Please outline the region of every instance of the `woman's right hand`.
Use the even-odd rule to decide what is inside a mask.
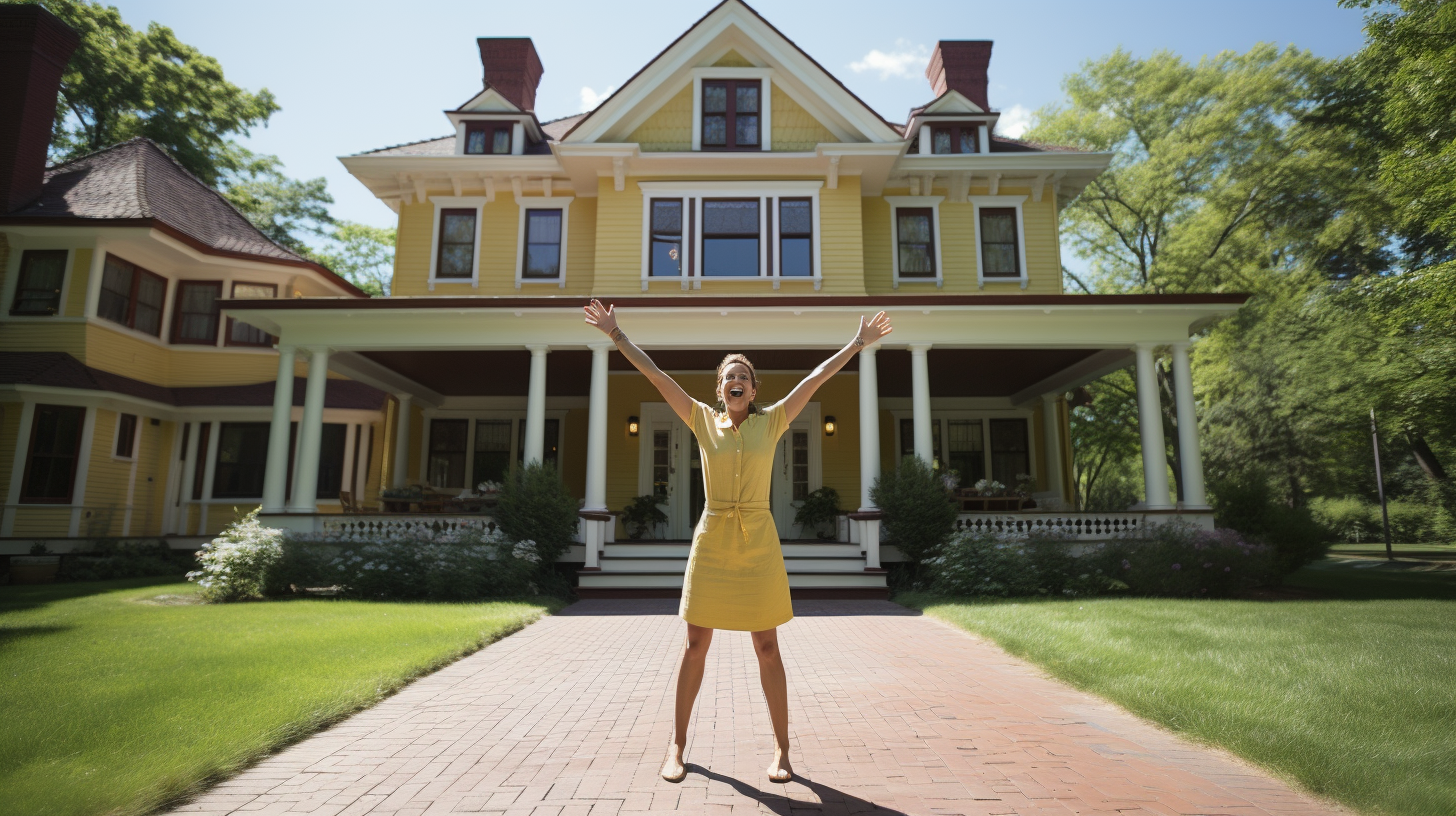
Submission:
[[[593,299],[584,309],[586,315],[585,322],[596,327],[604,333],[615,339],[614,334],[618,329],[613,306],[604,306],[599,299]]]

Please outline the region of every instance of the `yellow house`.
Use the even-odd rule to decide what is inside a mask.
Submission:
[[[898,554],[881,543],[870,488],[878,474],[911,454],[957,474],[965,486],[984,479],[1027,486],[1036,508],[967,503],[962,526],[1021,529],[1051,525],[1090,537],[1180,512],[1207,523],[1186,353],[1191,330],[1239,307],[1241,296],[1088,296],[1062,292],[1058,213],[1112,157],[1002,138],[986,93],[990,41],[941,41],[928,66],[929,98],[901,123],[885,120],[744,2],[724,0],[591,112],[542,123],[533,104],[543,69],[530,38],[478,39],[485,79],[481,93],[446,112],[450,135],[342,158],[350,173],[399,215],[392,296],[364,299],[326,271],[288,258],[246,262],[275,272],[276,292],[223,290],[216,342],[202,363],[194,350],[110,326],[91,296],[104,254],[122,248],[96,226],[25,227],[25,211],[0,218],[9,249],[5,296],[12,303],[26,251],[75,245],[57,315],[9,317],[0,327],[5,351],[69,352],[77,363],[171,389],[267,383],[273,405],[232,424],[206,411],[189,424],[206,429],[208,451],[193,451],[182,406],[147,415],[159,418],[160,531],[213,530],[222,501],[217,494],[218,436],[246,434],[253,500],[277,527],[338,532],[356,528],[360,517],[333,515],[326,499],[342,488],[374,502],[381,486],[464,494],[530,460],[553,462],[583,504],[581,542],[567,558],[582,563],[582,594],[675,593],[702,497],[694,440],[654,391],[581,316],[591,296],[614,303],[626,331],[697,398],[710,401],[714,366],[726,352],[747,352],[761,374],[760,400],[772,402],[853,335],[859,315],[886,310],[896,327],[882,347],[867,349],[822,391],[781,441],[772,500],[796,593],[884,594],[882,563]],[[1125,514],[1074,514],[1064,392],[1134,361],[1138,362],[1147,501]],[[18,386],[7,392],[0,470],[11,474],[5,536],[41,535],[39,510],[16,491],[40,449],[25,439],[41,392]],[[112,458],[102,432],[86,424],[92,466],[65,506],[73,537],[101,494],[137,519],[138,500]],[[1181,503],[1171,498],[1151,355],[1161,345],[1174,351],[1184,488]],[[793,516],[806,495],[834,487],[846,512],[838,542],[810,543]],[[655,496],[668,517],[654,543],[628,542],[616,513],[643,494]],[[185,278],[243,261],[193,252],[153,272]],[[382,408],[338,404],[336,380],[363,394],[388,395]],[[268,336],[268,348],[231,349],[232,331]],[[154,226],[143,238],[160,246],[175,238]],[[108,426],[99,403],[86,422]]]

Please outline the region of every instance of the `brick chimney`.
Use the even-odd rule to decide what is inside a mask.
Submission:
[[[535,94],[544,70],[531,39],[527,37],[511,38],[481,38],[477,39],[484,71],[484,82],[524,111],[534,111]]]
[[[71,28],[39,5],[0,4],[0,213],[13,212],[34,200],[41,192],[48,149],[57,110],[57,95],[62,74],[71,55],[79,43],[79,37]]]
[[[926,75],[937,98],[949,90],[956,90],[986,111],[991,110],[987,97],[987,72],[993,41],[960,40],[954,41],[943,40],[938,42],[926,68]]]

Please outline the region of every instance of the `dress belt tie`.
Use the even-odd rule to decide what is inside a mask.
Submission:
[[[745,513],[759,511],[771,511],[770,501],[764,501],[749,501],[733,502],[711,501],[706,502],[705,512],[711,516],[735,516],[747,539],[747,531],[744,521]]]

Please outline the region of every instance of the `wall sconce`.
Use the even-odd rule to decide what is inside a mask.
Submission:
[[[627,431],[629,436],[636,437],[639,435],[639,418],[636,416],[629,416],[627,424]]]
[[[826,436],[834,436],[836,429],[836,420],[834,416],[830,415],[825,417],[824,424],[824,431]]]

